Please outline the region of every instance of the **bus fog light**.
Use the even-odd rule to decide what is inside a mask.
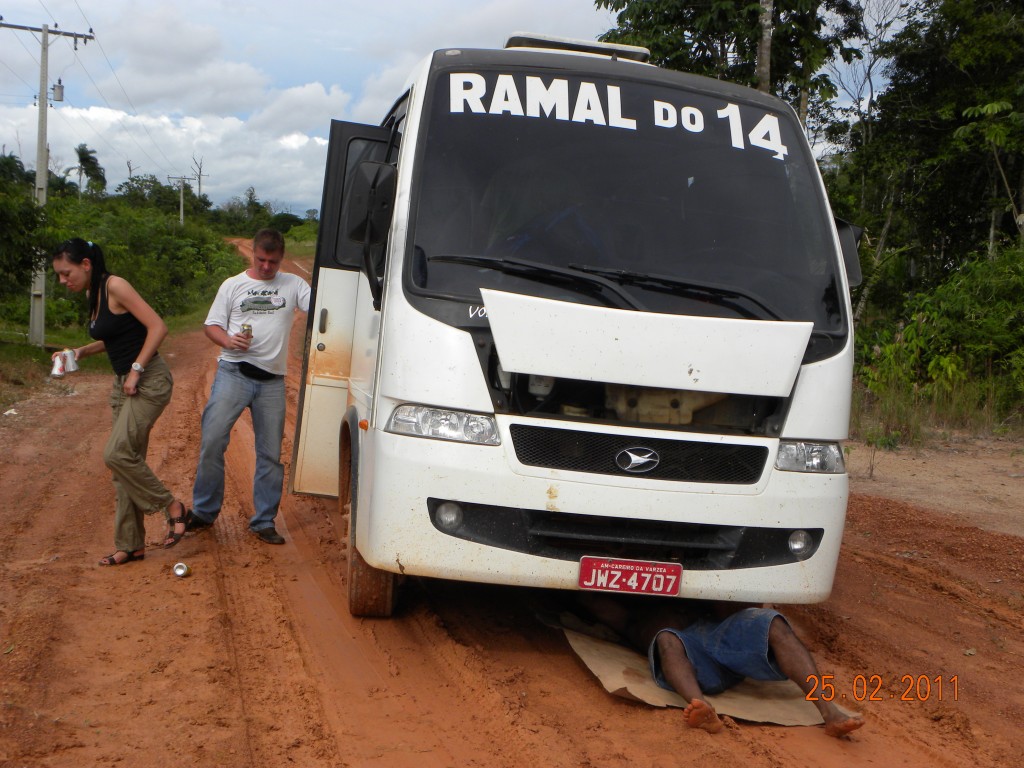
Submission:
[[[798,560],[803,560],[810,556],[814,545],[813,538],[806,530],[796,530],[791,533],[788,540],[788,545],[791,552]]]
[[[454,502],[446,501],[439,505],[435,512],[435,521],[439,528],[449,531],[455,530],[461,526],[463,519],[463,512],[461,506]]]

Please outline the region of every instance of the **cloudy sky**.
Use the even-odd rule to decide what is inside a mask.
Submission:
[[[398,94],[412,65],[435,49],[447,47],[500,47],[511,33],[525,31],[592,40],[614,25],[614,15],[594,8],[593,0],[277,0],[178,0],[170,4],[138,0],[5,0],[0,6],[2,23],[95,34],[89,43],[51,36],[48,59],[49,86],[61,80],[65,98],[46,113],[51,168],[59,172],[76,165],[75,147],[83,143],[95,151],[112,191],[130,174],[152,174],[165,184],[169,177],[194,176],[201,161],[203,192],[218,206],[254,187],[259,198],[300,216],[320,203],[328,126],[331,118],[377,124]],[[0,148],[35,169],[39,119],[35,102],[40,83],[40,35],[26,31],[0,27]]]

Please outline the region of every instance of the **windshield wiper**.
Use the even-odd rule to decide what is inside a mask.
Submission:
[[[564,268],[524,259],[476,255],[445,255],[429,256],[426,261],[465,264],[487,267],[509,274],[550,284],[556,282],[568,284],[578,290],[584,287],[589,288],[589,293],[603,296],[603,292],[608,292],[617,297],[625,307],[640,311],[646,311],[645,306],[617,284],[603,275],[572,267]]]
[[[781,316],[768,304],[756,295],[719,284],[683,280],[669,276],[576,264],[570,264],[570,269],[608,278],[620,284],[635,285],[651,289],[708,300],[719,305],[730,308],[751,319],[764,319],[762,316],[735,302],[734,299],[743,300],[760,308],[767,317],[774,320],[782,320]]]

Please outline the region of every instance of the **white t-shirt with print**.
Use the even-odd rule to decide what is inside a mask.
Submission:
[[[220,287],[204,324],[220,326],[231,335],[240,334],[242,323],[252,325],[252,342],[247,352],[223,349],[218,359],[230,362],[246,361],[274,374],[286,374],[288,346],[295,309],[308,313],[311,290],[309,284],[302,278],[292,273],[278,272],[272,280],[256,280],[244,272],[224,281]]]

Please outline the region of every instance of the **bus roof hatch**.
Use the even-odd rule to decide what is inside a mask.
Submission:
[[[525,48],[546,49],[579,52],[630,60],[645,63],[650,60],[650,51],[646,48],[624,44],[600,42],[526,33],[515,33],[506,41],[505,48]]]

